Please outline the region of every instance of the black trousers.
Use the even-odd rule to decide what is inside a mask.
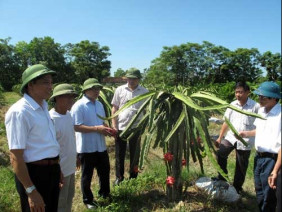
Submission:
[[[281,167],[278,173],[277,180],[276,184],[277,182],[276,188],[277,186],[276,190],[277,204],[277,206],[276,211],[279,212],[281,212],[282,208],[281,207]]]
[[[105,152],[82,153],[78,154],[81,161],[81,169],[82,173],[81,180],[81,187],[83,198],[83,202],[86,204],[92,203],[94,199],[93,192],[92,194],[91,187],[91,182],[93,175],[94,168],[96,168],[99,179],[99,184],[100,188],[98,192],[100,196],[106,197],[109,195],[110,191],[110,166],[109,157],[107,151],[103,151]]]
[[[136,178],[138,175],[138,167],[140,152],[140,144],[141,138],[140,133],[136,133],[136,135],[132,137],[129,141],[130,164],[130,166],[129,170],[130,178]],[[126,152],[127,142],[128,141],[124,140],[118,136],[117,137],[115,141],[115,160],[116,178],[122,180],[124,179],[124,164]]]
[[[223,139],[220,144],[219,149],[217,152],[217,161],[220,166],[222,169],[226,174],[228,173],[227,166],[227,162],[229,154],[235,149],[236,153],[236,162],[235,173],[233,183],[233,185],[237,191],[239,193],[242,189],[243,184],[245,180],[246,172],[248,167],[250,154],[252,152],[249,150],[237,150],[236,148],[237,144],[236,142],[233,146],[228,140],[224,139]],[[219,179],[226,180],[223,176],[219,174],[218,177]]]
[[[60,167],[59,164],[44,166],[41,165],[27,164],[28,172],[31,179],[37,190],[41,195],[43,199],[46,206],[45,207],[45,211],[48,212],[52,212],[57,211],[59,194],[60,171]],[[21,182],[19,180],[15,174],[15,176],[16,188],[18,193],[19,193],[21,205],[21,210],[24,212],[30,212],[30,209],[28,201],[28,197],[25,191],[25,189]]]

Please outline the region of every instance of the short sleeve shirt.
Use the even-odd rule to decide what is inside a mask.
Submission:
[[[104,121],[98,116],[105,117],[105,113],[104,108],[101,102],[97,100],[94,102],[90,101],[86,96],[84,96],[76,102],[73,106],[71,110],[71,114],[75,125],[79,125],[94,126],[103,125]],[[105,139],[104,135],[96,132],[84,133],[79,132],[75,132],[76,138],[76,142],[77,152],[80,153],[105,152],[106,148]]]
[[[139,85],[136,89],[132,91],[128,86],[128,84],[124,84],[126,85],[119,86],[116,90],[114,94],[114,96],[111,103],[119,109],[120,108],[130,100],[135,97],[144,94],[148,92],[149,91],[145,88]],[[136,103],[132,105],[123,111],[119,114],[117,119],[118,123],[118,126],[119,130],[124,130],[133,117],[137,112],[144,102],[144,100]],[[142,117],[141,113],[138,118],[134,124],[133,125],[135,128],[138,122]]]
[[[50,158],[58,156],[60,147],[56,139],[56,136],[54,124],[51,119],[48,110],[48,104],[44,99],[42,107],[27,94],[24,94],[23,98],[22,98],[13,105],[9,109],[5,116],[5,121],[8,143],[10,150],[17,149],[24,149],[23,158],[25,162],[31,162],[41,160],[46,158]]]
[[[259,113],[262,117],[266,118],[266,120],[256,118],[255,122],[256,130],[255,147],[258,152],[262,152],[277,153],[281,147],[281,106],[278,102],[268,113],[265,112],[265,108],[264,107],[260,108]]]
[[[249,131],[255,129],[254,122],[255,121],[255,117],[248,116],[228,108],[225,113],[224,116],[229,119],[229,120],[238,132],[243,131]],[[243,139],[248,143],[247,147],[240,141],[236,138],[231,130],[228,130],[227,135],[226,133],[225,139],[227,140],[234,145],[237,141],[237,149],[240,150],[250,150],[254,145],[254,137],[246,138]],[[259,106],[260,105],[251,99],[249,97],[245,105],[241,106],[238,100],[233,101],[231,104],[240,109],[244,111],[249,112],[258,113]]]
[[[55,125],[56,135],[57,141],[59,142],[60,146],[60,164],[61,170],[64,176],[65,177],[66,177],[74,173],[75,173],[76,167],[76,147],[75,134],[74,129],[73,120],[68,110],[65,114],[60,114],[56,112],[54,108],[49,111],[51,118],[53,121]]]

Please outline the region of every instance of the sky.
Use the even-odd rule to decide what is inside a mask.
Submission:
[[[201,44],[205,41],[234,50],[238,48],[256,48],[262,53],[268,51],[281,54],[281,0],[137,0],[44,0],[0,0],[0,39],[11,37],[10,44],[14,45],[20,41],[30,42],[34,37],[42,37],[49,36],[62,45],[69,43],[78,43],[83,40],[88,40],[110,48],[111,75],[119,68],[126,70],[133,67],[143,70],[150,67],[151,61],[160,56],[164,46],[180,45],[188,42]]]

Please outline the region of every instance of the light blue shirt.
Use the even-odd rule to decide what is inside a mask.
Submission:
[[[105,112],[102,103],[97,100],[94,102],[90,101],[86,96],[84,96],[76,102],[73,106],[71,110],[71,114],[74,121],[74,125],[81,125],[92,126],[103,125],[104,121],[97,116],[105,117]],[[106,150],[105,138],[103,134],[95,132],[86,133],[76,132],[76,142],[77,152],[80,153],[103,152]]]
[[[31,162],[40,160],[46,158],[50,158],[58,156],[60,148],[56,138],[55,128],[48,111],[48,104],[44,99],[42,107],[34,100],[28,95],[24,94],[23,98],[22,98],[10,107],[5,117],[5,122],[8,142],[10,150],[15,149],[24,149],[23,157],[25,162]]]

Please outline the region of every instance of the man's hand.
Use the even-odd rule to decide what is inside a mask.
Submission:
[[[96,126],[97,132],[102,134],[106,136],[112,136],[112,132],[111,134],[112,130],[112,128],[104,126],[105,125],[98,125],[100,126]]]
[[[247,131],[240,131],[242,132],[238,132],[239,136],[242,136],[240,137],[244,138],[248,137],[248,135]]]
[[[31,194],[28,195],[28,200],[31,211],[32,212],[45,212],[45,204],[42,197],[41,196],[37,190],[35,190],[37,189],[33,190]]]
[[[218,138],[215,143],[215,145],[218,149],[220,145],[222,139],[220,138]]]
[[[272,172],[268,178],[268,182],[269,186],[273,189],[276,189],[276,185],[277,173],[276,172]]]
[[[60,172],[60,180],[59,185],[60,189],[63,187],[64,183],[64,176],[62,172]]]

